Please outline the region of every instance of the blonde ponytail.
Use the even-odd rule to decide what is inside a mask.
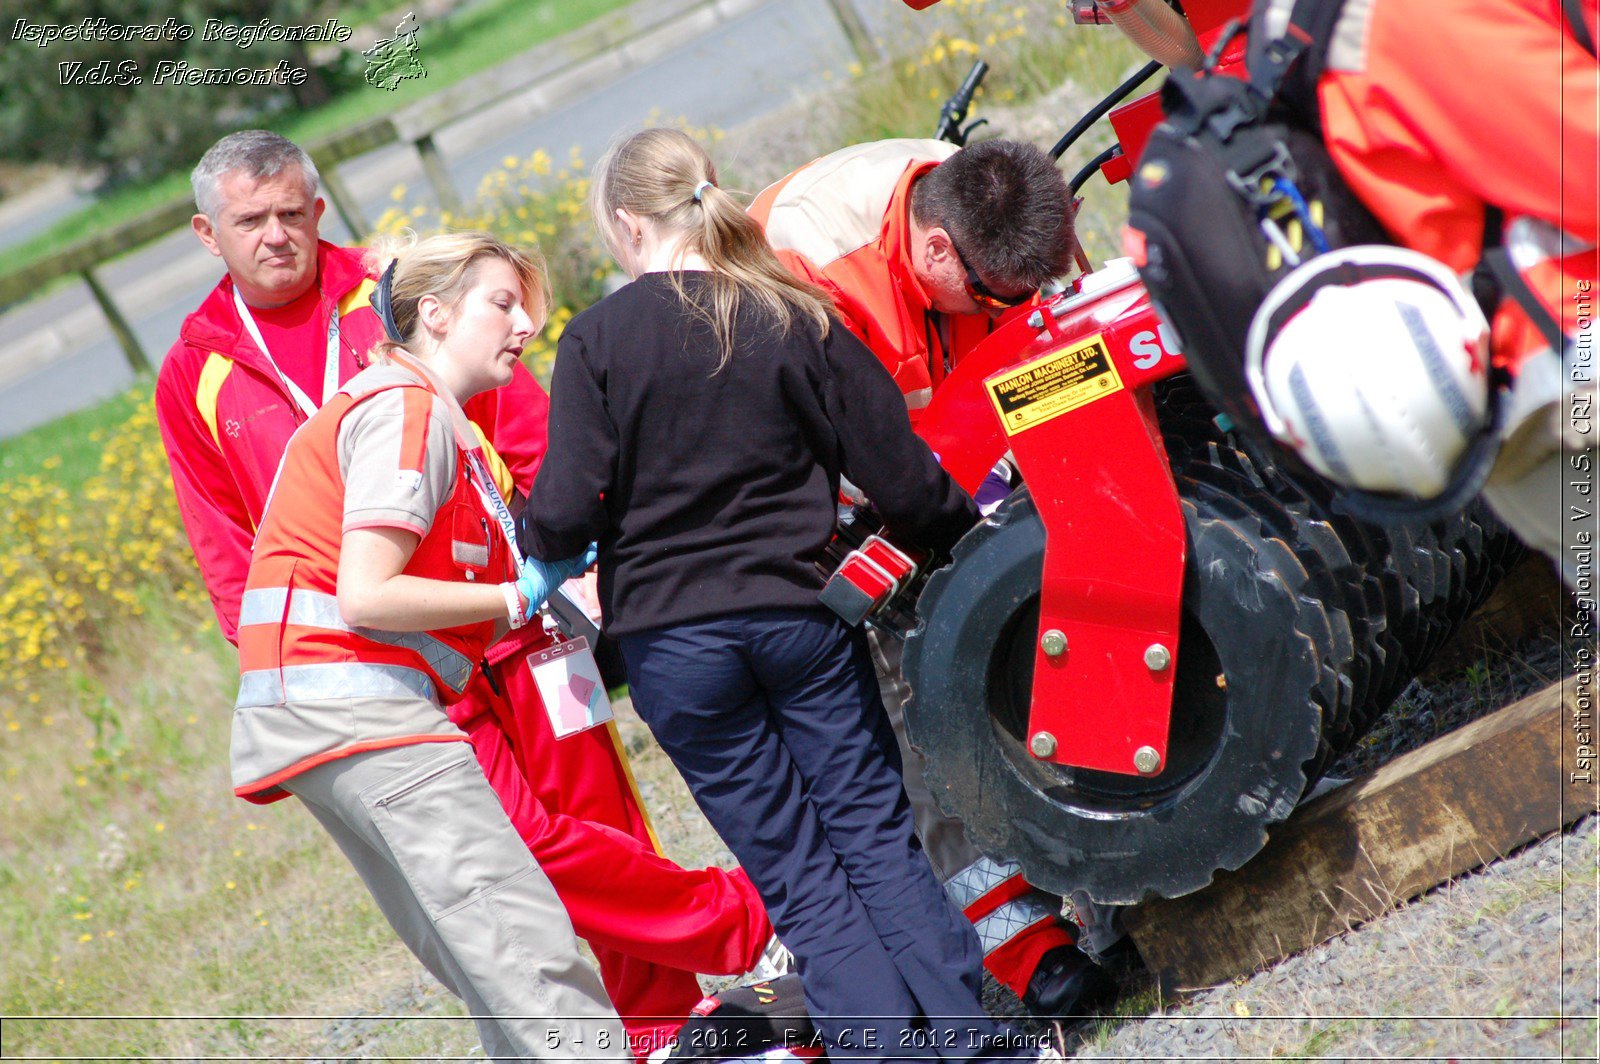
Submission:
[[[684,235],[683,251],[700,255],[711,269],[708,285],[691,293],[684,284],[681,270],[668,274],[676,294],[713,328],[719,355],[714,372],[720,371],[735,354],[735,328],[742,301],[752,298],[786,336],[800,322],[809,322],[824,337],[830,328],[833,305],[825,291],[795,277],[778,260],[762,230],[733,196],[718,185],[715,167],[700,145],[678,129],[652,128],[641,132],[612,147],[596,167],[591,192],[591,208],[602,237],[615,256],[621,258],[614,218],[617,207],[651,220],[665,234]]]

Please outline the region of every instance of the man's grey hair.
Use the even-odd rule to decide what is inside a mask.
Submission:
[[[191,182],[197,209],[215,222],[224,205],[219,187],[220,179],[227,173],[238,172],[254,180],[275,176],[287,167],[298,166],[305,181],[308,196],[315,198],[319,184],[319,173],[310,156],[295,143],[273,132],[262,130],[244,130],[224,137],[211,147],[192,171]]]

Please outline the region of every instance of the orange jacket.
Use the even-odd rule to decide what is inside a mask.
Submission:
[[[1368,6],[1349,4],[1318,89],[1327,145],[1344,178],[1396,239],[1465,273],[1481,258],[1485,205],[1495,205],[1506,215],[1505,243],[1528,282],[1571,337],[1581,318],[1592,319],[1600,224],[1600,66],[1573,38],[1558,0],[1374,0]],[[1508,301],[1495,319],[1496,360],[1513,367],[1546,344],[1525,315]],[[1594,0],[1585,3],[1592,33],[1598,20]]]
[[[412,743],[461,739],[437,707],[461,698],[495,633],[494,621],[424,632],[390,632],[349,626],[342,620],[337,601],[337,578],[343,533],[345,485],[338,458],[339,427],[349,412],[373,396],[397,388],[404,392],[399,468],[422,476],[434,393],[422,384],[385,384],[355,396],[341,390],[291,440],[257,539],[239,615],[240,682],[235,739],[236,794],[261,803],[284,797],[277,784],[317,764],[357,752]],[[502,582],[516,578],[509,547],[473,483],[466,447],[457,442],[455,486],[403,570],[408,575],[438,580]],[[269,718],[294,702],[292,726],[276,728]],[[385,713],[363,713],[358,704],[361,700],[385,699]]]
[[[236,642],[237,612],[250,560],[251,543],[287,441],[306,418],[244,328],[234,306],[232,283],[226,276],[182,325],[179,338],[162,364],[156,390],[156,411],[184,524],[224,636]],[[363,252],[322,242],[317,253],[322,309],[307,329],[307,351],[321,362],[327,323],[334,307],[340,309],[340,385],[367,365],[367,355],[382,335],[382,328],[367,299],[375,284],[363,262]],[[545,450],[548,398],[529,372],[519,366],[511,384],[475,397],[466,406],[467,415],[484,430],[519,491],[527,494]]]
[[[993,329],[987,315],[947,315],[936,312],[911,266],[909,198],[912,183],[958,149],[943,141],[906,139],[875,142],[842,149],[806,165],[761,192],[749,208],[787,268],[831,294],[844,324],[867,344],[889,371],[914,412],[925,406],[948,371]]]

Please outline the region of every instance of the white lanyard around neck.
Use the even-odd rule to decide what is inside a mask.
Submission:
[[[274,359],[248,307],[236,286],[233,290],[233,299],[244,326],[293,399],[308,418],[339,389],[339,328],[340,314],[337,306],[333,307],[327,330],[322,393],[320,401],[315,402],[292,380],[285,374]]]
[[[391,349],[389,355],[391,361],[423,380],[442,401],[450,415],[453,429],[458,445],[465,452],[472,482],[486,508],[495,519],[509,547],[512,558],[520,570],[524,558],[517,540],[515,521],[490,469],[477,432],[458,401],[433,371],[417,359]]]

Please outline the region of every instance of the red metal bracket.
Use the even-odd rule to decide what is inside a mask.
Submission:
[[[1058,297],[1026,320],[1008,323],[962,361],[937,392],[916,426],[951,474],[971,492],[1005,450],[1012,450],[1046,528],[1046,540],[1029,735],[1050,737],[1029,748],[1042,758],[1059,764],[1129,774],[1140,772],[1133,759],[1147,746],[1164,765],[1179,631],[1186,544],[1182,515],[1148,392],[1150,383],[1184,369],[1184,360],[1129,266],[1090,275],[1084,292]],[[1099,345],[1110,374],[1086,363],[1080,348],[1091,341]],[[1065,652],[1046,654],[1042,637],[1052,631],[1065,636]],[[1152,670],[1144,657],[1157,644],[1166,650],[1165,667]]]
[[[1037,757],[1073,766],[1134,775],[1141,749],[1145,766],[1164,764],[1176,660],[1185,552],[1183,522],[1148,395],[1121,388],[1084,406],[1012,436],[1012,448],[1047,530],[1029,729],[1030,748]]]
[[[1165,117],[1160,105],[1160,93],[1151,92],[1113,109],[1108,117],[1124,152],[1101,165],[1101,173],[1108,182],[1114,184],[1130,177],[1153,130]]]

